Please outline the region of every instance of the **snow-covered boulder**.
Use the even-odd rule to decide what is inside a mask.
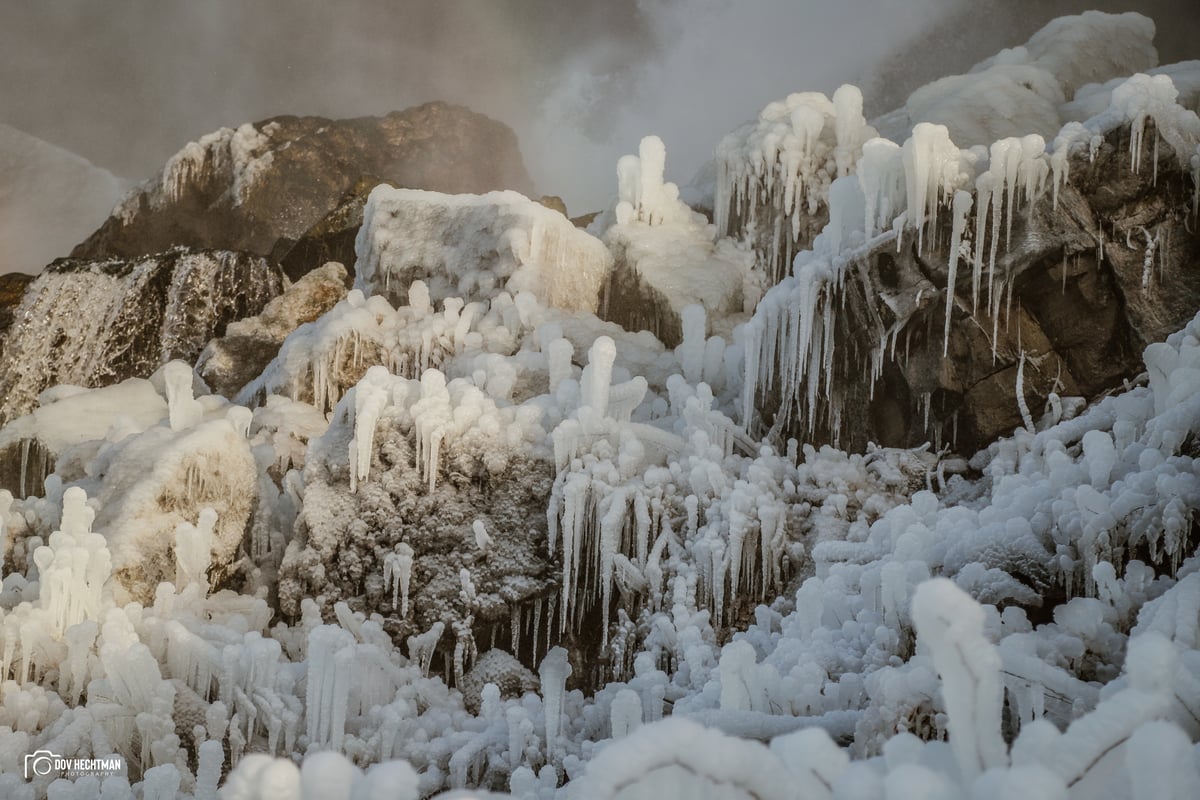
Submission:
[[[575,311],[595,312],[600,302],[600,294],[613,262],[602,242],[574,226],[564,215],[514,192],[495,192],[483,195],[453,195],[379,185],[369,196],[356,243],[356,284],[366,295],[381,294],[394,302],[405,296],[412,281],[424,281],[434,302],[453,296],[469,301],[488,299],[503,289],[512,294],[528,291],[545,305]]]
[[[152,601],[157,588],[162,581],[179,582],[177,562],[183,559],[176,545],[176,529],[182,524],[195,525],[206,508],[215,513],[206,554],[202,562],[210,586],[220,586],[230,577],[258,501],[258,470],[244,431],[220,415],[178,432],[169,425],[158,425],[111,447],[99,462],[101,469],[93,478],[103,480],[103,488],[97,496],[100,508],[96,516],[96,528],[105,532],[112,558],[114,576],[125,597],[145,603]]]
[[[1050,139],[1067,118],[1063,106],[1083,86],[1129,76],[1156,66],[1159,58],[1154,45],[1155,23],[1139,13],[1109,14],[1090,10],[1078,16],[1063,16],[1048,23],[1023,45],[1007,49],[973,67],[967,74],[944,77],[914,91],[903,107],[874,121],[881,134],[901,142],[916,124],[923,122],[945,125],[959,147],[986,146],[999,139],[1036,133]]]

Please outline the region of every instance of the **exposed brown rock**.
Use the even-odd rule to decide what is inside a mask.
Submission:
[[[197,368],[200,375],[214,392],[232,399],[242,387],[258,376],[276,354],[285,338],[300,325],[316,320],[346,295],[346,269],[341,263],[331,262],[310,272],[265,306],[259,315],[230,323],[226,329],[224,337],[211,340],[198,359]]]

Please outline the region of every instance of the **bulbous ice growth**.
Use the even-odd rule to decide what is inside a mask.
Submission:
[[[798,93],[764,107],[756,121],[748,123],[722,140],[717,149],[718,179],[714,203],[715,223],[719,235],[741,236],[757,225],[763,250],[761,257],[770,286],[783,278],[794,253],[810,242],[816,231],[804,235],[803,220],[828,207],[829,189],[833,179],[851,174],[866,142],[877,135],[862,116],[862,94],[855,86],[843,85],[831,99],[815,92]]]
[[[112,561],[103,536],[91,530],[95,514],[94,508],[88,506],[85,492],[77,487],[71,487],[63,494],[63,510],[61,528],[49,537],[49,543],[38,548],[32,555],[38,571],[40,604],[49,614],[49,631],[52,636],[60,638],[72,627],[86,620],[100,621],[104,607],[108,581],[112,570]]]

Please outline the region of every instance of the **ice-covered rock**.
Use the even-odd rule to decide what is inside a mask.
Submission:
[[[456,105],[431,103],[382,116],[343,120],[288,116],[221,129],[187,145],[168,161],[161,173],[127,195],[107,221],[72,253],[79,258],[138,257],[177,246],[246,251],[260,255],[281,254],[337,206],[345,193],[364,177],[421,189],[455,192],[481,192],[497,189],[529,190],[529,182],[512,131],[500,123]],[[319,267],[328,259],[316,259],[307,268]],[[308,270],[301,267],[290,272],[294,277]]]
[[[1175,157],[1184,147],[1148,137],[1137,142],[1143,168],[1131,169],[1130,125],[1149,118],[1134,108],[1112,111],[1079,128],[1065,127],[1048,157],[1040,135],[994,142],[988,155],[959,151],[970,170],[937,202],[925,191],[925,225],[909,233],[918,218],[910,207],[891,232],[875,218],[865,220],[874,238],[860,238],[858,248],[834,254],[829,235],[796,259],[796,274],[768,293],[756,311],[747,363],[756,373],[761,417],[781,431],[813,430],[857,448],[869,439],[897,445],[927,441],[969,451],[1022,423],[1016,389],[1022,351],[1026,354],[1022,385],[1025,402],[1036,418],[1051,396],[1092,396],[1138,374],[1140,350],[1188,321],[1200,299],[1200,284],[1187,265],[1200,256],[1200,241],[1189,206],[1195,189],[1189,161]],[[898,183],[892,175],[908,176],[918,163],[886,158],[867,145],[859,173],[864,189]],[[1159,116],[1177,118],[1180,141],[1200,141],[1200,122],[1190,110],[1157,105]],[[911,182],[907,200],[878,188],[866,193],[895,214],[914,201]],[[1134,93],[1135,78],[1126,93],[1152,103],[1153,92]],[[954,266],[954,292],[946,290]]]
[[[600,303],[600,293],[612,265],[612,257],[601,242],[577,228],[561,214],[514,192],[497,192],[484,195],[455,195],[379,186],[369,196],[356,245],[356,285],[368,295],[381,294],[393,300],[405,296],[412,281],[424,281],[434,302],[454,295],[468,301],[488,299],[498,291],[530,292],[546,305],[570,310],[594,312]]]
[[[0,421],[30,412],[40,391],[56,384],[102,387],[132,377],[146,377],[171,359],[195,360],[207,342],[234,320],[256,313],[281,290],[281,273],[264,259],[238,252],[176,250],[139,259],[98,261],[61,260],[50,266],[31,284],[15,313],[0,360]]]

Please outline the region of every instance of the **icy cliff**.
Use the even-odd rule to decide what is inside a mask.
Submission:
[[[0,429],[18,492],[0,491],[0,795],[18,797],[421,797],[614,798],[1113,797],[1190,797],[1200,775],[1200,460],[1200,288],[1197,284],[1200,129],[1191,65],[1155,68],[1147,19],[1088,15],[1058,21],[964,77],[918,91],[903,113],[939,108],[962,128],[912,118],[893,141],[864,119],[857,89],[790,95],[721,142],[714,222],[687,206],[665,174],[666,145],[652,136],[616,165],[617,196],[586,232],[518,194],[452,195],[380,186],[363,202],[352,290],[331,264],[220,327],[205,316],[192,336],[157,334],[135,377],[100,388],[52,385],[96,324],[85,314],[78,332],[27,313],[3,354],[25,413]],[[70,757],[122,757],[126,770],[109,778],[21,777],[22,757],[39,748]],[[209,339],[201,367],[232,399],[212,394],[166,343]],[[81,303],[82,286],[49,272],[25,303]],[[85,273],[120,295],[137,265]],[[987,120],[1007,101],[1024,110],[993,132]]]

